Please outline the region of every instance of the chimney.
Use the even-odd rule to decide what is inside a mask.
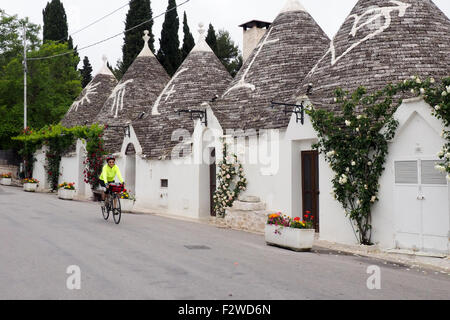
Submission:
[[[238,26],[243,28],[243,59],[244,63],[249,57],[271,25],[271,23],[257,20],[253,20]]]

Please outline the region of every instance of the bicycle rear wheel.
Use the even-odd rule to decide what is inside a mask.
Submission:
[[[119,197],[115,194],[114,193],[114,197],[112,203],[113,218],[116,224],[119,224],[121,220],[121,206]]]

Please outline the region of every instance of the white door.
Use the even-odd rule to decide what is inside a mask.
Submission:
[[[415,249],[425,251],[449,252],[449,232],[450,228],[449,207],[449,193],[447,183],[446,176],[434,168],[438,161],[433,160],[415,159],[417,160],[395,161],[395,184],[394,193],[395,205],[396,243],[399,248]]]

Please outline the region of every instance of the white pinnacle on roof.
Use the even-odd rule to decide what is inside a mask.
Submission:
[[[107,65],[108,61],[106,55],[103,55],[102,59],[104,63],[102,68],[101,69],[98,73],[99,74],[107,75],[115,77]]]
[[[147,30],[145,30],[144,33],[144,38],[143,36],[144,43],[144,47],[140,54],[139,53],[138,57],[150,57],[154,56],[153,52],[151,51],[149,47],[148,42],[150,39],[149,35],[149,31]]]
[[[194,52],[212,52],[212,50],[206,41],[206,30],[203,23],[199,23],[199,29],[198,31],[200,35],[196,45],[192,50]]]
[[[287,0],[287,1],[284,7],[281,11],[280,13],[292,12],[299,11],[306,11],[306,10],[301,4],[298,0]]]

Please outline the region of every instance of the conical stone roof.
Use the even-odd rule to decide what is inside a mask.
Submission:
[[[335,89],[340,88],[351,91],[360,86],[364,86],[370,91],[382,89],[389,83],[395,83],[416,75],[424,78],[429,77],[441,78],[450,75],[450,21],[440,9],[431,0],[359,0],[331,43],[330,48],[311,71],[304,81],[297,96],[306,95],[308,85],[312,83],[312,90],[308,96],[315,107],[320,107],[332,110],[337,110],[333,103]]]
[[[144,48],[124,75],[120,82],[113,90],[96,119],[97,122],[111,126],[122,126],[138,118],[143,112],[147,112],[150,106],[152,106],[170,79],[170,77],[148,47],[148,31],[146,31],[144,38]],[[106,147],[109,152],[114,153],[119,151],[123,140],[123,130],[111,128],[105,132],[105,137]]]
[[[103,57],[104,63],[103,67],[93,79],[84,89],[68,111],[61,122],[66,127],[72,127],[76,126],[89,125],[93,124],[96,117],[101,110],[106,100],[107,100],[114,88],[119,83],[107,66],[107,60],[105,56]]]
[[[258,129],[283,128],[287,127],[290,117],[279,110],[272,110],[269,103],[274,100],[285,102],[291,98],[307,74],[329,46],[329,38],[311,16],[297,0],[288,0],[286,4],[251,55],[247,60],[227,90],[214,106],[214,111],[224,129]]]
[[[175,74],[148,110],[148,116],[144,119],[134,122],[133,126],[143,149],[143,154],[152,159],[169,159],[173,149],[180,141],[172,142],[172,135],[177,130],[185,130],[192,134],[194,129],[194,121],[186,114],[177,115],[179,110],[205,110],[205,103],[209,103],[214,98],[222,94],[228,86],[232,79],[229,73],[205,41],[204,28],[201,24],[200,37],[196,45],[179,68]]]

